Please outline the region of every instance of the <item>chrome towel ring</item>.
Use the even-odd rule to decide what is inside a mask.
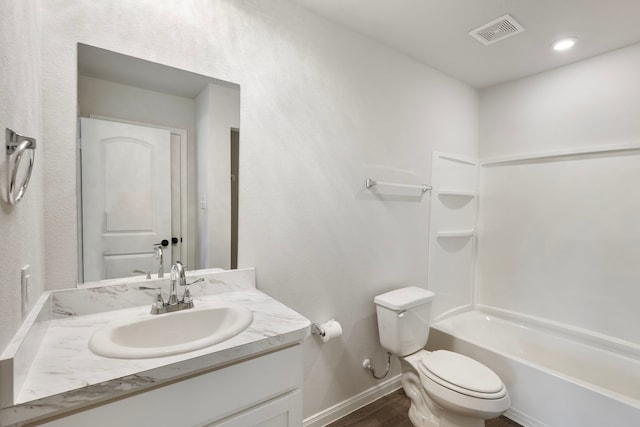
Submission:
[[[15,206],[23,197],[27,189],[30,178],[33,170],[33,166],[35,159],[36,139],[22,136],[7,127],[5,133],[8,172],[9,178],[7,196],[8,203]],[[20,185],[17,185],[18,171],[26,150],[32,150],[29,160],[28,168]]]

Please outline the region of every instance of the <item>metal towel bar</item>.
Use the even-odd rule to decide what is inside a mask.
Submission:
[[[420,189],[423,193],[431,190],[433,188],[430,186],[425,184],[417,185],[409,184],[405,184],[386,182],[377,181],[369,178],[367,178],[365,182],[366,189],[370,189],[376,185],[387,186],[398,187],[403,188]]]

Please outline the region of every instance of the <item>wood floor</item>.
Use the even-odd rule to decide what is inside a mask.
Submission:
[[[327,427],[414,427],[408,417],[408,412],[410,405],[410,401],[405,395],[403,390],[400,389],[338,420],[328,425]],[[485,427],[523,427],[505,417],[500,417],[492,420],[486,420]]]

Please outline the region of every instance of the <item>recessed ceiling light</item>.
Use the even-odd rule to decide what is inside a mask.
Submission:
[[[577,40],[576,38],[566,38],[556,41],[553,45],[553,49],[556,51],[565,51],[572,48],[575,44],[576,44]]]

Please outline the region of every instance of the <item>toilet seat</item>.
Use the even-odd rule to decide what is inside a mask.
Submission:
[[[418,367],[420,373],[423,377],[423,382],[431,382],[455,392],[474,398],[493,400],[505,397],[507,393],[506,388],[499,377],[490,369],[484,365],[472,359],[460,354],[444,350],[439,350],[428,354],[421,358]],[[427,388],[433,388],[433,384]]]

